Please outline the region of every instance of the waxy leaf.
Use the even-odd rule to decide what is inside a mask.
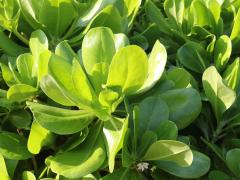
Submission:
[[[3,156],[0,154],[0,179],[5,180],[11,180],[11,179],[8,174],[7,167]]]
[[[102,125],[98,123],[97,125],[93,126],[86,140],[79,146],[70,151],[61,153],[58,154],[53,157],[51,156],[46,159],[46,163],[50,169],[54,172],[69,178],[79,178],[94,172],[100,168],[104,162],[106,157],[104,141],[102,133],[101,134]]]
[[[168,161],[174,162],[178,165],[183,167],[187,166],[186,167],[191,165],[193,160],[193,156],[192,152],[189,147],[185,144],[181,142],[177,141],[169,140],[161,140],[154,142],[149,148],[143,158],[143,160],[151,161],[155,160]]]
[[[233,48],[239,47],[240,39],[239,32],[240,34],[240,9],[239,9],[234,19],[234,22],[230,38],[233,42]]]
[[[148,61],[148,75],[146,80],[143,85],[139,91],[141,93],[146,91],[153,87],[161,77],[163,72],[164,71],[167,59],[167,53],[165,47],[158,41],[157,40],[153,48]]]
[[[193,153],[193,160],[189,167],[182,167],[172,162],[154,161],[154,164],[159,168],[173,175],[183,178],[190,179],[194,179],[198,178],[202,176],[208,172],[210,167],[210,159],[205,155],[201,153],[196,151],[192,151]]]
[[[14,133],[6,132],[1,132],[0,135],[0,152],[5,158],[9,159],[18,160],[22,160],[30,158],[32,156],[28,151],[26,145],[27,147],[27,142],[25,138],[22,136],[18,135]]]
[[[109,168],[110,172],[113,172],[114,168],[115,161],[115,157],[118,151],[122,148],[123,144],[123,140],[125,136],[126,131],[128,126],[128,119],[113,118],[109,120],[105,122],[104,121],[103,131],[104,135],[105,135],[108,153],[108,160]]]
[[[121,89],[121,92],[127,95],[130,95],[137,91],[143,84],[147,77],[148,67],[147,57],[145,53],[142,49],[137,46],[133,45],[131,45],[120,49],[114,56],[109,68],[109,72],[108,76],[107,85],[109,87],[116,87]],[[141,64],[141,66],[138,65]]]
[[[211,63],[209,63],[206,50],[199,44],[194,42],[188,42],[180,48],[178,49],[177,54],[177,58],[179,59],[180,63],[184,65],[187,68],[193,71],[198,73],[202,73],[209,65]]]
[[[37,93],[38,91],[39,90],[29,85],[23,84],[17,84],[12,86],[11,86],[8,91],[7,94],[7,98],[13,101],[23,101],[35,96]]]
[[[227,152],[226,157],[226,162],[230,170],[238,177],[240,177],[240,149],[234,148],[236,149],[232,149]]]
[[[220,71],[225,68],[226,64],[227,64],[232,52],[232,46],[231,41],[229,37],[225,35],[222,35],[216,42],[214,50],[214,60],[216,68]]]
[[[222,115],[234,102],[236,98],[236,93],[231,89],[225,85],[221,77],[214,66],[212,66],[205,70],[202,78],[203,82],[203,87],[206,95],[213,108],[215,115],[218,121],[219,121]]]
[[[43,146],[50,142],[51,142],[52,134],[46,129],[41,126],[37,121],[33,121],[30,132],[27,144],[28,150],[33,154],[38,154]]]
[[[169,118],[169,120],[173,121],[177,125],[179,129],[182,129],[186,127],[190,124],[196,119],[200,112],[202,107],[201,98],[199,94],[195,89],[191,88],[185,88],[181,89],[178,89],[166,91],[166,92],[160,95],[160,96],[167,104],[169,108],[170,113]]]
[[[240,58],[236,58],[232,64],[228,65],[226,69],[223,74],[223,79],[226,80],[228,86],[232,89],[236,91],[239,87],[240,81]]]
[[[30,171],[24,171],[22,175],[22,180],[36,180],[35,175]]]
[[[70,110],[53,107],[45,105],[42,105],[37,103],[27,102],[28,107],[30,108],[36,121],[42,126],[48,130],[57,134],[73,134],[82,130],[86,127],[87,127],[89,123],[93,121],[93,115],[91,111],[83,110]]]

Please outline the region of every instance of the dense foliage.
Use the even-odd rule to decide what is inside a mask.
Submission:
[[[92,0],[0,0],[0,168],[0,180],[27,180],[44,179],[61,180],[74,179],[133,180],[149,179],[158,180],[163,179],[238,180],[240,176],[240,24],[240,0]]]

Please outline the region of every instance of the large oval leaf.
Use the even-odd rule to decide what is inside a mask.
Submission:
[[[207,173],[210,167],[210,159],[205,155],[199,152],[195,151],[193,151],[193,160],[192,164],[188,167],[183,167],[179,166],[176,164],[171,162],[155,161],[154,162],[155,165],[159,168],[171,174],[182,178],[191,179],[196,179],[202,176]]]
[[[107,86],[120,88],[122,92],[123,93],[127,95],[133,94],[135,92],[142,86],[145,81],[147,77],[148,69],[148,62],[147,57],[145,53],[140,47],[134,45],[130,45],[120,49],[114,56],[112,61],[110,65],[107,83]],[[141,66],[138,65],[141,64]]]
[[[104,162],[106,157],[105,148],[103,137],[102,132],[101,134],[102,127],[99,123],[98,125],[94,126],[90,132],[90,133],[85,141],[81,145],[70,151],[61,153],[58,154],[53,157],[51,156],[46,159],[46,163],[51,170],[56,173],[64,176],[70,178],[79,178],[89,174],[97,170],[101,167]]]
[[[36,121],[42,126],[50,131],[55,133],[58,134],[73,134],[82,130],[93,120],[93,115],[90,111],[84,110],[70,110],[53,107],[45,105],[42,105],[37,103],[27,102],[28,107],[30,108]]]
[[[160,95],[160,96],[167,104],[169,108],[170,112],[169,120],[174,121],[180,130],[186,127],[190,124],[196,119],[200,112],[202,107],[201,98],[199,94],[195,89],[191,88],[183,88],[185,89],[180,89],[170,90]]]
[[[189,166],[191,165],[193,160],[193,156],[192,152],[189,147],[185,144],[181,142],[172,140],[160,140],[155,142],[148,148],[148,149],[146,153],[143,158],[143,160],[148,161],[159,160],[164,161],[168,161],[173,162],[182,167]]]
[[[238,177],[240,177],[240,149],[236,148],[234,149],[232,149],[227,152],[226,157],[226,162],[230,170]]]

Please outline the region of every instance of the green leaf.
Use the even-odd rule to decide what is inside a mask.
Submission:
[[[30,86],[35,86],[36,80],[33,75],[32,73],[34,64],[34,58],[31,54],[27,53],[19,56],[18,57],[16,61],[17,68],[21,78],[21,82],[25,84],[32,85]]]
[[[174,19],[179,25],[182,25],[183,20],[184,16],[184,0],[177,0],[179,1],[173,0],[167,0],[165,1],[164,2],[164,9],[167,15],[170,19],[170,20]]]
[[[198,73],[202,73],[209,65],[211,63],[209,63],[206,50],[200,44],[193,42],[189,42],[185,44],[182,47],[178,49],[177,54],[177,58],[179,59],[180,63],[184,65],[187,68],[193,71]]]
[[[225,35],[223,35],[218,38],[220,39],[217,39],[214,50],[214,60],[216,68],[220,71],[224,69],[226,65],[227,64],[232,52],[232,46],[231,41],[229,37]]]
[[[105,122],[104,121],[103,131],[104,135],[105,135],[108,153],[108,159],[109,169],[111,173],[113,172],[114,168],[115,160],[115,156],[116,156],[118,151],[122,148],[123,144],[123,140],[125,136],[126,131],[128,126],[128,119],[113,118],[109,120]]]
[[[221,171],[215,170],[214,170],[210,172],[209,175],[209,180],[214,180],[218,179],[225,180],[231,180],[231,179],[228,175]]]
[[[86,110],[70,110],[54,107],[43,105],[37,103],[27,102],[28,107],[30,108],[36,121],[42,126],[48,130],[57,134],[73,134],[82,130],[86,127],[87,127],[89,123],[93,121],[93,115],[90,111]],[[71,126],[68,125],[71,124]]]
[[[219,74],[214,66],[210,66],[204,73],[202,79],[203,83],[203,87],[206,95],[213,108],[215,115],[218,121],[219,121],[222,115],[234,102],[236,98],[236,93],[224,84],[224,83],[221,76]]]
[[[10,112],[8,119],[16,128],[25,129],[29,129],[31,124],[32,119],[32,115],[27,111],[23,109],[19,110],[15,110]]]
[[[155,131],[157,135],[158,140],[176,140],[178,135],[178,129],[175,123],[171,121],[167,120],[168,121],[163,121],[159,123],[157,130]]]
[[[234,19],[232,31],[230,37],[231,41],[232,39],[233,48],[239,47],[240,39],[239,32],[240,34],[240,9],[239,9]]]
[[[17,83],[17,81],[14,76],[12,72],[8,66],[2,63],[0,64],[1,66],[2,74],[2,78],[3,78],[5,82],[9,87]]]
[[[11,180],[11,178],[9,177],[6,165],[5,161],[2,155],[0,153],[0,179],[5,180]]]
[[[166,79],[169,80],[173,81],[175,84],[175,89],[182,88],[186,88],[190,86],[191,86],[191,76],[189,72],[182,68],[176,68],[178,67],[170,69],[167,72]]]
[[[27,147],[26,148],[27,143],[26,139],[22,136],[18,135],[14,133],[6,132],[1,132],[0,135],[0,153],[6,158],[16,160],[22,160],[30,158],[32,155],[28,152]]]
[[[169,119],[170,120],[176,123],[177,127],[180,129],[182,129],[186,127],[194,121],[198,116],[201,110],[202,105],[201,100],[200,94],[194,89],[192,88],[184,88],[182,89],[178,89],[166,91],[166,92],[160,95],[160,97],[167,103],[170,112]]]
[[[155,165],[159,168],[175,176],[186,179],[196,179],[204,175],[209,171],[210,165],[210,159],[205,155],[201,153],[196,151],[192,151],[193,153],[193,160],[191,165],[187,167],[182,167],[176,164],[171,162],[155,161],[154,162]]]
[[[46,95],[56,102],[62,105],[67,106],[73,106],[77,104],[70,98],[67,96],[69,95],[63,87],[59,85],[53,77],[49,75],[45,75],[42,79],[40,85],[41,88]]]
[[[146,180],[146,179],[142,174],[135,170],[133,170],[129,168],[120,168],[114,171],[114,172],[103,177],[102,180],[108,180],[119,179],[123,180],[121,179],[136,180]]]
[[[156,42],[154,45],[148,61],[148,73],[147,78],[139,91],[141,93],[146,91],[153,87],[159,80],[161,77],[165,68],[165,67],[167,60],[167,53],[165,47],[158,41],[156,41]]]
[[[115,46],[116,51],[117,51],[123,47],[124,47],[130,44],[129,41],[128,37],[124,34],[120,33],[118,34],[114,34],[114,38]]]
[[[91,80],[94,84],[94,87],[98,92],[100,88],[101,90],[101,85],[106,83],[107,77],[107,75],[106,70],[99,69],[97,75],[96,72],[96,66],[100,66],[100,64],[104,64],[105,65],[107,69],[111,62],[114,54],[115,54],[115,49],[114,36],[112,32],[109,28],[101,27],[97,27],[99,28],[94,28],[89,31],[86,35],[83,40],[82,49],[82,57],[84,66]],[[94,81],[95,78],[99,79],[97,80],[99,81]]]
[[[145,53],[140,47],[134,45],[130,45],[120,49],[114,56],[112,61],[110,65],[107,83],[108,88],[109,87],[115,87],[120,88],[122,93],[129,95],[135,93],[144,83],[147,77],[148,70],[148,66],[147,57]],[[141,66],[138,65],[141,64]]]
[[[169,140],[160,140],[158,141],[157,141],[150,146],[143,158],[143,160],[148,161],[159,160],[164,161],[168,161],[173,162],[180,166],[185,167],[189,166],[192,164],[193,158],[193,154],[189,147],[185,144],[181,142],[177,141]]]
[[[102,126],[98,123],[97,125],[93,126],[86,140],[81,145],[70,151],[61,153],[58,154],[53,157],[51,156],[46,159],[46,163],[51,170],[56,173],[64,176],[70,178],[79,178],[94,172],[100,168],[104,162],[106,157],[104,141],[103,136],[101,132],[102,128]]]
[[[232,89],[236,91],[239,87],[240,81],[240,58],[236,58],[232,64],[228,65],[226,69],[223,74],[223,78],[226,82],[228,86]]]
[[[232,149],[227,152],[226,157],[226,162],[230,170],[238,177],[240,177],[240,157],[239,159],[240,155],[240,149],[236,148],[234,149]]]
[[[22,175],[22,180],[36,180],[35,175],[30,171],[24,171]]]
[[[96,27],[107,27],[111,29],[114,33],[121,33],[125,30],[124,29],[122,18],[119,13],[118,9],[114,6],[112,5],[108,5],[95,16],[88,25],[86,29],[84,30],[86,31],[89,29]]]
[[[39,90],[29,85],[23,84],[17,84],[12,86],[11,86],[8,91],[7,94],[7,98],[13,101],[24,101],[36,95],[38,91]]]
[[[52,134],[46,129],[41,126],[37,121],[33,121],[30,132],[28,139],[27,145],[29,152],[31,152],[33,154],[38,154],[40,151],[42,147],[51,142],[52,138]]]
[[[156,130],[161,122],[169,119],[169,109],[167,105],[160,97],[156,97],[152,96],[145,99],[139,104],[139,115],[138,119],[139,133],[143,134],[144,132],[148,130],[152,130],[152,131]]]

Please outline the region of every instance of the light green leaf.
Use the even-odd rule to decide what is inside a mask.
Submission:
[[[36,180],[35,175],[30,171],[24,171],[22,175],[22,180]]]
[[[194,121],[198,116],[201,111],[202,104],[200,95],[195,89],[191,88],[184,88],[182,89],[178,89],[166,91],[166,92],[160,95],[160,96],[165,102],[168,106],[170,111],[169,120],[175,122],[179,129],[182,129],[186,127]]]
[[[232,64],[228,65],[226,69],[223,74],[223,78],[226,82],[228,86],[232,89],[236,91],[239,87],[240,81],[240,58],[236,58]]]
[[[166,63],[167,59],[167,53],[165,47],[158,41],[157,40],[153,48],[148,61],[148,75],[146,80],[143,85],[139,91],[141,93],[146,91],[153,87],[158,81],[160,79],[165,68]]]
[[[240,149],[236,148],[234,149],[232,149],[227,152],[226,157],[226,162],[230,170],[238,177],[240,177]]]
[[[43,146],[51,142],[52,138],[52,134],[46,129],[41,126],[37,121],[33,121],[30,132],[27,144],[28,150],[33,154],[38,154]]]
[[[114,36],[112,32],[109,28],[101,27],[97,27],[99,28],[94,28],[89,31],[86,35],[83,40],[82,49],[82,57],[84,66],[87,72],[90,77],[91,81],[93,81],[94,85],[95,89],[99,90],[102,87],[99,85],[106,83],[106,75],[105,71],[101,72],[100,70],[97,75],[101,77],[98,77],[98,78],[100,82],[97,83],[92,80],[94,79],[96,75],[94,72],[95,68],[96,70],[96,65],[104,63],[107,68],[110,64],[115,53],[115,47]]]
[[[128,126],[128,121],[127,117],[126,119],[114,118],[113,116],[113,118],[105,122],[104,121],[103,131],[104,135],[105,135],[108,153],[108,159],[109,169],[111,173],[113,172],[114,168],[115,160],[115,156],[116,156],[118,151],[122,148],[123,144],[123,140],[125,136],[126,131]]]
[[[164,1],[164,9],[167,15],[170,19],[174,19],[180,26],[182,24],[184,16],[184,0],[168,0]]]
[[[240,31],[240,9],[239,9],[234,19],[232,31],[230,37],[230,38],[232,41],[233,47],[239,47],[240,39],[240,35],[239,37]]]
[[[11,178],[9,177],[5,161],[2,155],[0,153],[0,179],[3,180],[11,180]]]
[[[225,35],[223,35],[218,38],[220,39],[217,39],[214,50],[214,60],[216,68],[220,71],[224,69],[226,65],[227,64],[232,52],[232,46],[231,41],[229,37]]]
[[[112,61],[110,65],[107,83],[108,88],[109,87],[113,87],[120,88],[122,93],[126,94],[127,95],[133,94],[135,92],[142,86],[145,81],[147,77],[148,69],[148,62],[147,57],[145,53],[140,47],[134,45],[130,45],[120,49],[114,56]],[[141,64],[141,66],[138,65]]]
[[[184,167],[190,166],[191,165],[193,160],[193,156],[192,152],[189,147],[185,144],[181,142],[177,141],[169,140],[160,140],[158,141],[157,141],[150,146],[143,158],[143,160],[151,161],[155,160],[168,161],[174,162],[178,165]]]
[[[203,83],[203,87],[206,95],[213,108],[215,115],[218,121],[219,121],[222,115],[234,102],[236,98],[236,93],[224,84],[222,78],[214,66],[212,66],[205,70],[205,71],[202,78]]]
[[[98,123],[97,125],[93,126],[91,131],[86,140],[81,145],[70,151],[61,153],[58,154],[53,157],[51,156],[46,159],[46,163],[51,170],[56,173],[64,176],[70,178],[79,178],[94,172],[100,168],[104,162],[106,157],[104,141],[103,136],[101,132],[102,128],[102,126]]]
[[[37,103],[27,102],[28,107],[30,108],[36,121],[42,126],[48,130],[57,134],[73,134],[82,130],[86,127],[87,127],[89,123],[93,120],[93,113],[87,110],[70,110],[53,107],[45,105],[42,105]],[[71,124],[71,126],[68,125]]]
[[[0,152],[5,158],[9,159],[18,160],[22,160],[30,158],[32,155],[28,152],[27,147],[26,148],[27,143],[26,139],[22,136],[18,135],[14,133],[8,132],[1,132],[0,135]]]
[[[28,99],[36,95],[38,91],[39,90],[29,85],[23,84],[17,84],[12,86],[11,86],[8,91],[7,94],[7,98],[13,101],[23,101]]]
[[[117,51],[123,47],[124,47],[130,44],[129,41],[128,37],[124,34],[120,33],[118,34],[114,34],[114,38],[115,46],[116,51]]]
[[[204,175],[209,171],[210,167],[210,159],[205,155],[201,153],[196,151],[192,151],[193,153],[193,160],[190,166],[186,167],[182,167],[172,162],[154,161],[154,164],[159,168],[175,176],[186,179],[196,179]]]
[[[27,84],[32,86],[36,85],[36,77],[35,79],[32,73],[34,64],[34,58],[31,54],[27,53],[26,54],[22,54],[19,56],[18,57],[16,61],[16,65],[21,78],[21,82],[25,84]]]
[[[14,76],[12,72],[8,66],[2,63],[0,64],[2,72],[2,77],[6,83],[9,87],[17,83],[17,81]]]

